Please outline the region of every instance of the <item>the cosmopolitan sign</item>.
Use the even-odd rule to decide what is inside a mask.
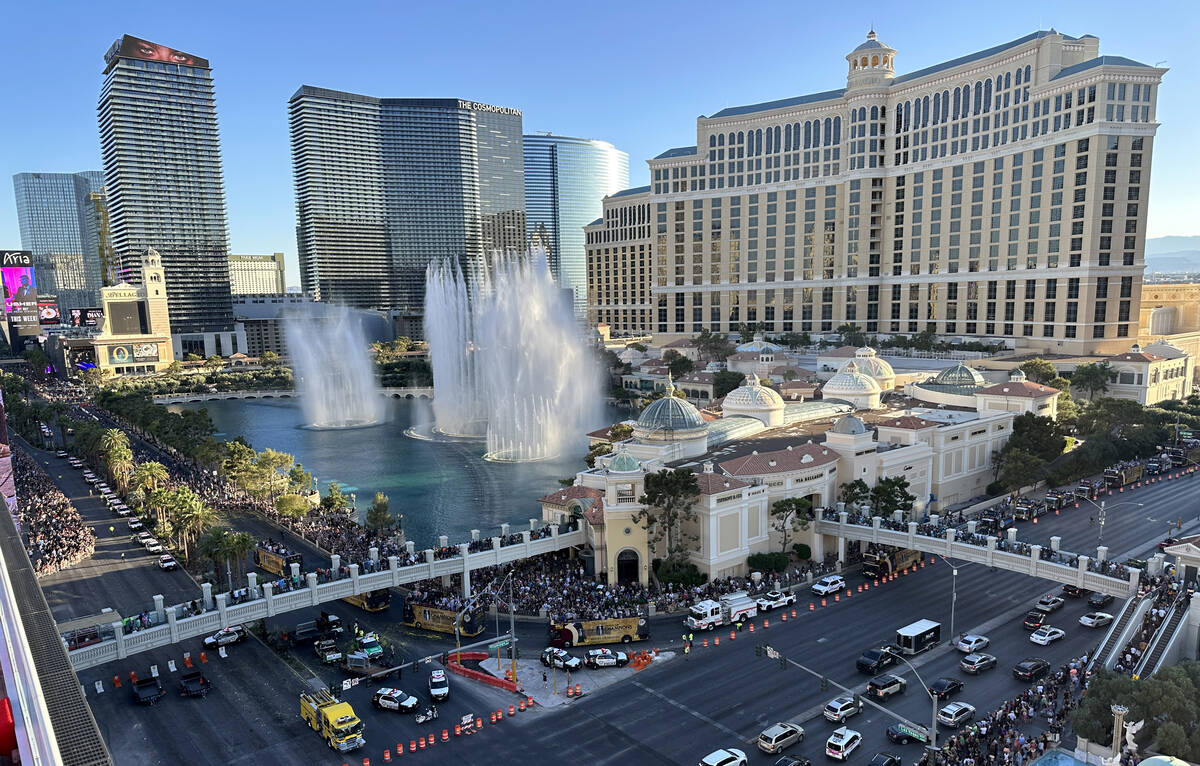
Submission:
[[[490,112],[513,116],[521,116],[522,114],[519,109],[508,107],[504,107],[469,101],[458,100],[458,108],[468,110]]]

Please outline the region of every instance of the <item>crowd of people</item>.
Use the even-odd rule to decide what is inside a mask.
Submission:
[[[94,554],[96,538],[94,533],[65,495],[55,486],[50,477],[40,465],[19,448],[12,448],[12,461],[17,490],[17,521],[25,537],[28,554],[38,576],[53,574],[82,561]]]
[[[1088,658],[1086,654],[1080,658],[1073,660],[1034,684],[1019,696],[1006,701],[985,717],[963,728],[942,742],[940,751],[932,758],[927,751],[917,766],[982,766],[986,764],[1008,764],[1023,766],[1038,759],[1059,740],[1070,710],[1076,707],[1086,687],[1085,670]],[[1044,728],[1040,734],[1030,735],[1023,732],[1020,726]]]

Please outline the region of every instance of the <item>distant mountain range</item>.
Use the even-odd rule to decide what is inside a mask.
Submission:
[[[1167,236],[1147,239],[1145,253],[1146,273],[1200,272],[1200,236]]]

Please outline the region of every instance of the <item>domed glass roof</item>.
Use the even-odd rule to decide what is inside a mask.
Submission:
[[[881,393],[881,388],[874,378],[860,371],[855,361],[851,360],[836,374],[829,379],[822,388],[823,396],[827,398],[834,398],[840,395],[857,396]]]
[[[664,397],[651,403],[640,415],[637,421],[639,428],[646,431],[661,430],[671,431],[703,428],[705,424],[696,407],[689,402],[674,396],[675,387],[669,377]]]
[[[611,472],[629,473],[641,471],[641,464],[637,459],[628,453],[626,449],[622,446],[621,450],[610,462],[607,469]]]
[[[956,366],[945,369],[936,376],[932,382],[941,385],[950,385],[968,387],[984,387],[986,383],[979,372],[959,362]]]
[[[785,404],[781,396],[774,390],[761,385],[755,373],[748,373],[745,378],[743,385],[728,394],[722,405],[723,410],[727,411],[736,410],[740,412],[750,410],[765,411],[785,408]]]
[[[892,386],[895,377],[895,373],[890,363],[876,355],[876,350],[868,346],[855,350],[855,363],[860,372],[867,374],[876,379],[885,381],[888,388]]]
[[[867,40],[854,49],[854,52],[858,52],[877,49],[891,49],[886,45],[877,40],[877,36],[873,29],[868,33]]]
[[[753,336],[752,341],[735,346],[738,353],[746,352],[766,352],[773,353],[781,350],[783,346],[764,340],[762,333],[758,333]]]
[[[862,420],[852,415],[841,417],[830,429],[832,433],[847,435],[855,435],[867,433],[867,428]]]

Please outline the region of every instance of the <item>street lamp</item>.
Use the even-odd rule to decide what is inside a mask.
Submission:
[[[1093,500],[1087,497],[1076,498],[1081,499],[1092,504],[1099,509],[1098,519],[1099,529],[1098,547],[1102,545],[1104,528],[1106,521],[1106,501],[1101,500],[1098,504]],[[1132,505],[1142,507],[1144,503],[1128,501],[1114,505],[1114,508],[1126,505]]]
[[[885,649],[885,653],[901,661],[911,669],[914,675],[930,697],[932,702],[932,711],[930,733],[930,738],[927,748],[931,763],[934,763],[934,754],[939,751],[937,744],[937,724],[938,704],[939,700],[936,694],[932,692],[922,679],[914,666],[904,657],[896,652]]]

